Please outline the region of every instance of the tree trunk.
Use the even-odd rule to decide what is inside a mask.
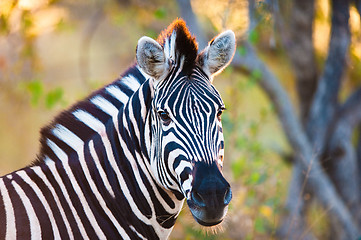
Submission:
[[[253,48],[246,40],[243,44],[246,53],[241,55],[237,51],[232,63],[235,69],[249,74],[256,70],[261,73],[260,85],[274,105],[285,134],[291,146],[294,150],[296,161],[291,184],[290,192],[286,208],[291,212],[288,225],[283,225],[283,237],[290,239],[314,239],[313,235],[304,231],[304,222],[302,218],[305,204],[302,195],[306,185],[311,189],[315,197],[323,206],[325,210],[332,218],[337,220],[338,224],[343,230],[343,238],[354,239],[360,236],[360,230],[354,214],[346,203],[345,199],[355,199],[348,189],[340,191],[339,187],[333,183],[323,168],[320,161],[325,149],[329,150],[335,148],[328,144],[332,132],[329,126],[335,122],[334,118],[338,103],[338,93],[342,76],[346,62],[346,57],[350,40],[350,34],[348,25],[349,13],[349,1],[332,0],[332,28],[329,52],[324,69],[316,89],[317,72],[312,44],[312,25],[313,13],[309,14],[306,20],[302,18],[302,11],[309,11],[314,8],[299,0],[295,0],[295,10],[296,18],[292,24],[292,28],[306,28],[307,36],[302,36],[297,31],[290,34],[285,34],[285,39],[290,49],[290,58],[296,72],[296,78],[298,82],[299,97],[301,106],[301,121],[297,119],[294,109],[288,96],[275,76],[259,58]],[[197,26],[194,12],[190,11],[182,16],[187,22],[189,26]],[[335,138],[335,144],[339,147],[339,138],[349,137],[348,132],[336,131]],[[305,47],[304,56],[296,58]],[[355,159],[355,154],[350,154],[347,159]],[[339,177],[336,179],[343,179],[344,175],[330,174]],[[341,167],[349,166],[350,162],[344,162]],[[250,13],[250,23],[255,22]],[[297,235],[286,235],[293,232]],[[252,8],[253,0],[249,0]],[[185,5],[180,5],[181,11]],[[348,192],[344,197],[343,191]],[[348,143],[343,146],[348,148]],[[311,72],[304,73],[310,69]],[[308,4],[313,2],[308,0]]]

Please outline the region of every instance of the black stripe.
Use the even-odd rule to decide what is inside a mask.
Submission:
[[[45,238],[53,239],[54,237],[49,217],[46,211],[44,206],[36,194],[32,187],[29,186],[20,176],[15,173],[13,178],[16,183],[22,188],[26,195],[29,199],[31,203],[31,206],[25,206],[28,208],[33,208],[37,218],[38,218],[40,224],[41,232],[42,236],[47,237]],[[16,205],[14,205],[15,209]]]
[[[6,231],[6,215],[4,203],[3,198],[3,191],[2,193],[0,188],[0,239],[5,239]]]
[[[69,238],[65,224],[61,214],[58,207],[57,206],[54,197],[51,192],[49,188],[48,188],[40,177],[30,168],[25,168],[27,169],[24,169],[35,185],[37,185],[43,194],[46,200],[49,205],[52,212],[61,237],[61,239],[69,239]]]
[[[3,177],[4,183],[5,185],[8,190],[10,197],[14,210],[15,218],[15,222],[17,234],[17,239],[20,240],[30,239],[31,235],[30,230],[30,223],[23,204],[19,196],[16,192],[14,188],[11,183],[14,180],[9,180],[6,176],[4,179]],[[13,174],[9,175],[7,176],[13,176]]]
[[[87,185],[82,185],[82,189],[94,214],[95,218],[96,218],[100,228],[101,228],[107,239],[112,239],[121,237],[117,234],[117,230],[112,223],[110,218],[105,211],[96,198],[93,193],[94,191]],[[85,159],[87,159],[87,163],[90,175],[94,182],[106,205],[110,209],[112,209],[112,201],[108,201],[111,199],[111,195],[109,193],[106,189],[104,184],[94,163],[94,160],[90,154],[89,144],[85,144],[84,153]]]
[[[71,209],[67,201],[62,192],[58,182],[56,180],[50,171],[47,165],[43,164],[40,166],[43,172],[54,189],[55,192],[58,197],[67,219],[68,219],[69,224],[75,239],[81,239],[81,235],[80,230],[79,230],[74,217]],[[61,165],[60,161],[56,164]]]

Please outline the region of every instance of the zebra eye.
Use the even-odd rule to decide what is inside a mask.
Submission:
[[[225,109],[226,108],[222,107],[218,110],[217,115],[217,117],[219,121],[221,120],[221,116],[223,112]]]
[[[160,117],[162,120],[162,121],[167,122],[168,122],[172,119],[170,118],[168,113],[164,111],[159,111],[158,113]]]
[[[225,109],[226,108],[220,108],[217,113],[217,117],[221,117],[222,114]]]

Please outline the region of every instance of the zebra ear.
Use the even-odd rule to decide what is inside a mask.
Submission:
[[[207,74],[211,77],[219,73],[226,67],[229,65],[234,55],[236,47],[236,43],[234,31],[228,30],[220,34],[210,41],[207,47],[198,55],[197,60],[198,63]]]
[[[164,79],[167,73],[168,73],[169,67],[168,61],[160,44],[154,40],[148,37],[143,37],[139,39],[138,44],[136,50],[136,56],[138,64],[143,71],[155,79],[158,80]]]

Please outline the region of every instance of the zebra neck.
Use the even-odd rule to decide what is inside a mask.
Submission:
[[[43,183],[38,185],[40,190],[48,194],[44,197],[48,199],[59,198],[52,204],[60,207],[64,204],[69,211],[70,218],[74,218],[78,224],[82,238],[87,238],[85,229],[94,229],[101,239],[104,231],[114,224],[114,229],[118,231],[122,229],[128,233],[153,239],[159,238],[164,239],[169,235],[182,206],[183,201],[176,198],[174,194],[161,186],[155,178],[151,170],[148,150],[151,141],[149,116],[153,94],[152,82],[144,77],[137,68],[133,66],[124,77],[96,92],[87,99],[77,104],[57,117],[53,123],[42,131],[42,147],[39,161],[27,168],[12,174],[11,179],[19,179],[19,185],[29,178],[34,181]],[[91,219],[89,228],[78,219]],[[61,216],[64,220],[68,216]]]
[[[120,113],[118,120],[118,129],[121,142],[127,143],[119,145],[124,146],[126,158],[133,167],[132,170],[136,179],[138,174],[140,174],[136,180],[142,190],[144,196],[139,196],[136,202],[148,202],[151,210],[146,216],[152,216],[151,224],[161,239],[166,239],[169,235],[179,214],[183,204],[183,197],[180,201],[173,192],[166,189],[160,184],[151,169],[150,148],[152,143],[151,126],[152,128],[151,117],[152,100],[154,96],[154,88],[152,79],[147,79],[140,87],[129,100],[122,113]],[[140,176],[144,176],[142,180]]]
[[[150,127],[151,129],[150,120],[150,114],[151,104],[153,96],[153,90],[152,81],[148,79],[142,84],[139,88],[130,98],[123,111],[119,112],[118,119],[118,123],[114,123],[117,129],[116,130],[118,133],[120,138],[127,143],[127,148],[130,150],[139,152],[142,158],[148,162],[150,162],[149,147],[151,140]]]

